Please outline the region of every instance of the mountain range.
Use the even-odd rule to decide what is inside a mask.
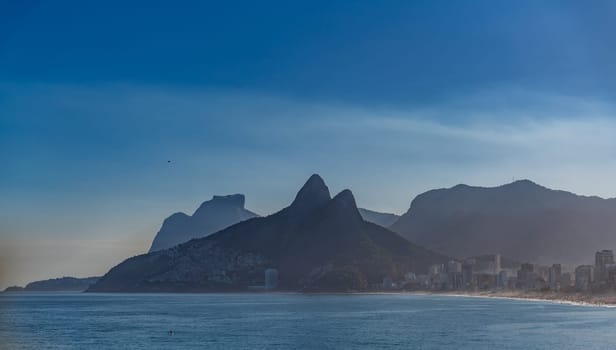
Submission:
[[[153,239],[149,252],[170,248],[174,246],[188,241],[192,239],[204,237],[230,226],[245,220],[259,216],[259,215],[245,208],[245,197],[242,193],[223,196],[216,195],[210,200],[202,203],[192,216],[181,212],[175,213],[164,220],[160,229]],[[398,219],[396,214],[382,213],[365,209],[359,208],[359,212],[366,221],[372,222],[384,227],[388,227]]]
[[[447,257],[411,243],[397,234],[381,226],[365,221],[360,214],[351,191],[344,190],[331,199],[329,190],[321,177],[315,174],[308,179],[289,206],[272,215],[245,220],[206,237],[194,239],[174,247],[130,258],[113,268],[88,290],[92,292],[136,292],[248,290],[252,286],[264,285],[264,271],[269,268],[278,270],[278,287],[283,290],[322,291],[365,290],[376,284],[380,285],[385,277],[398,278],[408,272],[425,273],[431,264],[447,262]]]
[[[92,287],[89,291],[197,291],[244,290],[264,283],[264,271],[271,267],[280,272],[280,287],[284,290],[329,291],[365,290],[378,283],[385,277],[399,277],[406,272],[426,273],[429,264],[447,262],[448,257],[461,258],[500,253],[513,266],[525,261],[542,264],[560,263],[567,266],[592,263],[594,253],[599,250],[616,248],[616,199],[579,196],[569,192],[548,189],[525,179],[497,187],[478,187],[463,185],[429,191],[417,196],[406,213],[400,216],[357,208],[353,195],[348,189],[332,198],[326,185],[318,175],[313,175],[299,191],[291,205],[272,215],[261,217],[245,209],[243,195],[217,196],[201,205],[194,215],[175,214],[166,220],[156,238],[150,253],[128,259],[111,270]],[[169,248],[154,249],[165,235]],[[190,237],[185,232],[193,232],[198,238]]]
[[[451,188],[428,191],[416,197],[408,210],[390,228],[413,242],[450,256],[463,257],[494,253],[499,253],[511,259],[543,264],[562,263],[570,266],[592,263],[596,250],[616,248],[616,199],[607,199],[579,196],[568,192],[549,189],[527,180],[523,180],[497,187],[488,188],[459,185]]]

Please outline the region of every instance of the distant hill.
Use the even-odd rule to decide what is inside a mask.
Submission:
[[[398,215],[389,213],[383,213],[370,210],[362,208],[358,208],[360,214],[365,221],[371,222],[384,227],[388,227],[392,225],[399,217]]]
[[[58,278],[38,281],[32,282],[26,285],[26,287],[20,287],[16,286],[5,289],[5,292],[38,291],[38,292],[57,291],[84,291],[97,282],[100,277],[77,278],[73,277],[61,277],[63,278]]]
[[[264,271],[268,268],[276,268],[279,273],[279,286],[281,290],[333,291],[364,290],[375,284],[380,285],[386,276],[397,278],[408,272],[426,273],[429,264],[446,262],[446,257],[413,244],[396,234],[378,225],[364,221],[359,213],[352,192],[345,189],[332,199],[325,183],[318,175],[313,175],[299,191],[291,205],[270,216],[246,220],[207,237],[193,240],[172,248],[130,258],[113,268],[88,290],[94,292],[116,292],[211,291],[246,290],[251,286],[264,284]]]
[[[156,235],[149,251],[151,252],[172,247],[178,244],[183,243],[195,238],[201,238],[237,223],[258,216],[258,215],[244,208],[246,198],[241,194],[235,194],[226,196],[215,196],[210,200],[202,203],[192,216],[180,212],[176,213],[165,219],[160,230]]]
[[[602,249],[616,249],[616,200],[580,196],[567,192],[548,189],[526,179],[499,187],[489,188],[460,185],[447,189],[432,190],[418,196],[413,200],[408,212],[401,216],[390,228],[412,241],[429,248],[456,257],[463,257],[494,253],[499,253],[517,261],[528,261],[547,264],[556,262],[571,265],[594,262],[594,251]]]

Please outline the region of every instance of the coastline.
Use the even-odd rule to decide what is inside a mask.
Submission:
[[[502,291],[486,291],[478,292],[456,291],[358,291],[336,292],[332,291],[328,292],[309,292],[277,290],[270,291],[220,291],[198,292],[177,291],[157,292],[93,292],[59,291],[29,292],[25,291],[13,292],[0,292],[0,295],[45,294],[107,294],[111,295],[118,294],[277,294],[318,295],[411,295],[479,298],[500,299],[535,302],[545,302],[578,306],[616,308],[616,293],[606,294],[595,294],[542,292]]]
[[[578,306],[616,308],[616,294],[608,294],[594,295],[575,293],[576,294],[565,293],[517,292],[513,291],[505,292],[465,292],[455,291],[449,292],[445,291],[443,292],[420,292],[411,294],[432,295],[438,295],[456,297],[484,298],[539,302],[545,302]]]
[[[459,297],[472,298],[499,299],[535,302],[544,302],[577,306],[616,308],[616,294],[599,294],[597,295],[576,293],[532,292],[510,291],[504,291],[500,292],[496,291],[471,292],[461,291],[373,291],[371,292],[313,292],[309,293],[295,292],[288,292],[293,293],[313,295],[326,294],[353,295],[408,295],[431,296]]]

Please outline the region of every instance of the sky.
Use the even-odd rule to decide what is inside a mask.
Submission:
[[[0,288],[51,277],[100,275],[127,257],[145,252],[164,218],[177,211],[191,212],[215,194],[244,193],[248,208],[265,216],[287,205],[310,174],[321,173],[333,193],[350,187],[360,207],[403,214],[415,196],[427,190],[463,184],[494,186],[525,178],[549,187],[587,195],[616,197],[616,48],[616,1],[298,1],[47,1],[9,0],[0,2],[0,210]]]

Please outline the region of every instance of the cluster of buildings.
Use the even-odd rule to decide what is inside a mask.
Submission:
[[[404,276],[404,280],[400,281],[397,285],[387,285],[384,282],[384,289],[397,287],[401,289],[414,290],[487,290],[499,288],[504,289],[508,287],[509,281],[508,276],[512,271],[506,269],[501,266],[501,256],[498,254],[492,254],[466,259],[461,261],[455,260],[450,261],[446,264],[439,264],[431,265],[427,274],[420,274],[408,273]]]
[[[453,260],[445,264],[436,264],[431,266],[426,274],[407,273],[401,281],[394,282],[390,277],[383,279],[383,289],[390,289],[448,291],[486,291],[509,290],[538,291],[603,291],[616,288],[616,268],[613,251],[609,250],[603,250],[595,253],[595,265],[581,265],[575,268],[575,272],[564,272],[561,264],[555,264],[548,266],[526,263],[517,266],[510,264],[506,267],[502,266],[500,254],[492,254],[461,260]]]
[[[595,290],[604,291],[610,289],[616,288],[616,265],[614,261],[614,255],[612,250],[603,250],[595,253],[595,265],[580,265],[575,270],[575,287],[579,290]]]

